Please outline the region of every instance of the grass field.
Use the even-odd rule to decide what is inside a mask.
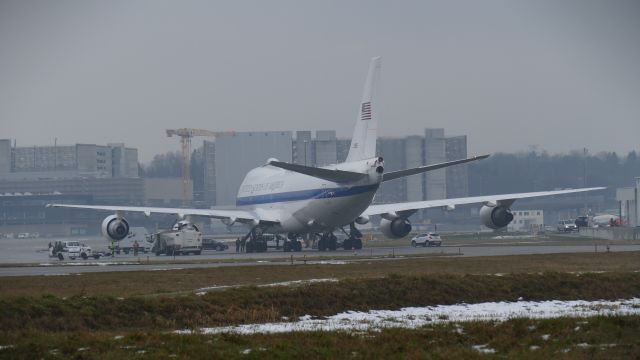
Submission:
[[[6,277],[0,279],[0,358],[172,358],[286,358],[301,356],[313,358],[468,358],[481,357],[548,358],[632,358],[640,354],[640,319],[635,316],[579,319],[513,320],[501,323],[473,323],[438,325],[412,330],[390,329],[379,332],[355,333],[336,332],[259,335],[177,335],[170,332],[177,329],[238,324],[292,320],[304,315],[326,316],[349,310],[394,309],[409,306],[423,306],[492,301],[571,299],[593,300],[640,297],[640,253],[624,252],[464,258],[438,257],[360,260],[344,264],[256,266],[117,273],[90,273],[79,275],[39,277]],[[331,277],[340,281],[312,283],[295,286],[257,286],[277,282]],[[198,288],[224,285],[245,285],[196,295]]]
[[[209,335],[179,335],[155,331],[107,332],[100,331],[84,332],[28,332],[0,336],[1,340],[13,346],[0,351],[0,358],[13,359],[60,359],[64,358],[93,359],[155,358],[164,359],[263,359],[282,358],[329,359],[338,358],[361,359],[468,359],[491,358],[540,359],[628,359],[640,354],[640,340],[637,335],[640,328],[640,317],[626,317],[566,318],[542,320],[516,319],[500,323],[485,322],[439,325],[412,330],[390,329],[374,333],[321,332],[243,336],[231,334]]]

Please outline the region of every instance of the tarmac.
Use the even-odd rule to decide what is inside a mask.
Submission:
[[[410,247],[407,242],[399,242],[397,247],[366,247],[360,250],[341,250],[321,252],[309,248],[299,252],[286,253],[273,249],[265,253],[236,253],[234,246],[223,252],[204,250],[202,255],[182,256],[159,256],[149,253],[140,253],[139,256],[121,254],[114,257],[103,257],[98,260],[92,259],[60,260],[49,258],[47,249],[48,239],[0,239],[0,276],[56,276],[97,272],[134,271],[162,271],[178,269],[265,265],[286,265],[293,263],[342,264],[364,258],[395,259],[410,256],[431,256],[435,255],[465,257],[537,254],[576,253],[601,252],[640,251],[640,244],[629,245],[621,244],[610,245],[608,250],[604,245],[587,244],[583,242],[575,245],[557,244],[541,241],[490,243],[451,243],[438,247]],[[96,238],[78,240],[93,247],[94,251],[104,247],[104,240]]]

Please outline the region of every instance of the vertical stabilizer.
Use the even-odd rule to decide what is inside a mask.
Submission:
[[[377,109],[373,101],[375,98],[377,85],[380,76],[381,62],[381,57],[375,57],[371,59],[363,95],[358,114],[349,151],[346,162],[357,161],[372,158],[376,156],[376,147],[378,119]]]

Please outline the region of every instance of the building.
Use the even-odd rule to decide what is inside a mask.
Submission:
[[[292,162],[292,131],[273,132],[238,132],[233,134],[221,135],[216,138],[214,159],[215,175],[216,200],[214,205],[235,205],[236,196],[240,185],[248,171],[256,167],[264,165],[269,158],[276,158],[281,161]]]
[[[338,163],[337,162],[336,132],[333,130],[324,130],[322,131],[316,131],[316,137],[313,142],[314,150],[314,165],[312,166],[319,167]]]
[[[203,200],[206,206],[214,205],[216,200],[216,188],[215,165],[215,142],[205,140],[203,144],[203,174],[204,178],[203,183]]]
[[[147,206],[166,207],[181,207],[183,203],[183,178],[144,178],[144,201]],[[193,181],[189,181],[187,185],[187,203],[191,203],[193,200]]]
[[[81,177],[86,178],[133,178],[138,177],[138,154],[137,149],[125,147],[123,143],[118,143],[106,145],[84,144],[44,146],[22,147],[12,146],[9,139],[0,140],[0,180],[21,180],[75,178]]]
[[[386,172],[402,170],[406,168],[406,142],[405,138],[379,138],[377,145],[378,153],[384,160],[384,167]],[[378,191],[374,200],[375,203],[389,203],[406,201],[407,193],[407,178],[401,178],[382,183]]]
[[[446,188],[446,198],[454,198],[467,197],[469,193],[468,168],[466,164],[445,168]],[[467,138],[465,134],[461,136],[453,136],[445,138],[445,153],[446,161],[453,161],[468,158],[467,145]]]
[[[418,167],[424,165],[424,138],[416,135],[405,138],[405,161],[404,168],[410,168]],[[424,200],[424,178],[425,180],[424,174],[410,176],[405,178],[406,188],[406,201],[419,201]]]
[[[313,163],[313,154],[312,135],[311,131],[296,131],[296,138],[293,144],[292,152],[293,160],[296,164],[308,166]]]
[[[512,213],[514,217],[513,221],[506,227],[509,232],[521,232],[538,231],[544,229],[544,214],[543,210],[513,210]]]
[[[640,227],[640,204],[638,200],[640,188],[640,177],[635,177],[635,186],[631,187],[619,188],[616,191],[616,200],[618,201],[620,220],[621,218],[623,224],[633,227]]]
[[[315,132],[315,139],[310,131],[297,131],[295,140],[293,142],[292,152],[293,162],[301,165],[319,167],[337,163],[338,161],[338,150],[336,134],[335,130],[319,130]]]
[[[424,146],[424,160],[423,165],[429,165],[442,163],[447,161],[445,144],[444,129],[441,128],[437,129],[425,129]],[[447,169],[440,169],[438,170],[430,171],[424,174],[424,200],[435,200],[447,198],[446,179]]]

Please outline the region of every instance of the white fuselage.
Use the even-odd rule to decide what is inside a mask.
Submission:
[[[381,165],[376,158],[366,160],[323,167],[326,169],[343,170],[368,174],[369,176],[357,182],[347,183],[337,183],[267,165],[253,169],[247,173],[238,191],[236,205],[241,208],[250,209],[258,214],[267,213],[277,216],[280,220],[279,224],[266,229],[270,232],[292,233],[302,233],[330,231],[353,222],[370,205],[382,179],[382,174],[376,172],[377,165]]]

